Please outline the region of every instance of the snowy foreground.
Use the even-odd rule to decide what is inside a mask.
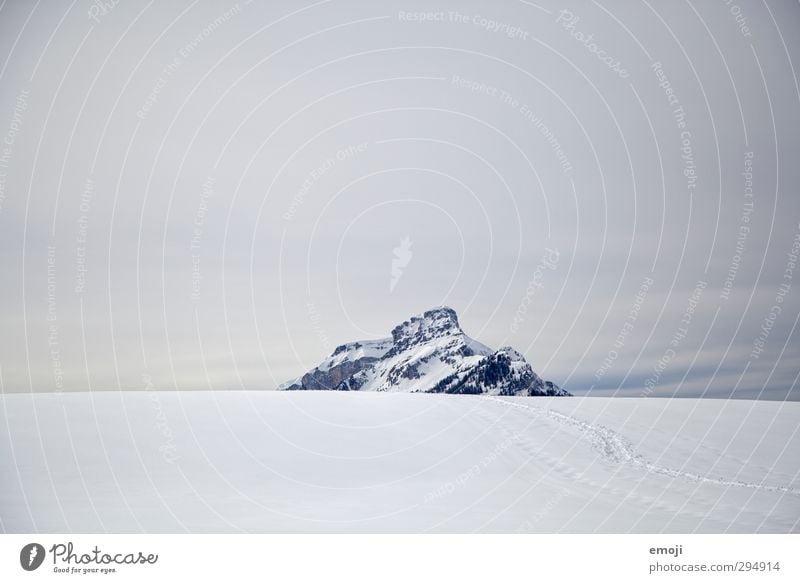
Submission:
[[[568,398],[508,398],[442,395],[318,392],[148,392],[11,395],[0,397],[0,527],[8,532],[116,531],[401,532],[796,532],[800,529],[800,403],[702,400]]]

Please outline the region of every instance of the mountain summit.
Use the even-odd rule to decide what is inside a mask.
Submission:
[[[495,351],[469,337],[461,330],[456,312],[450,307],[443,306],[429,310],[398,325],[392,330],[390,338],[352,342],[338,346],[326,360],[303,376],[279,387],[284,390],[347,390],[465,394],[485,394],[509,396],[570,396],[568,392],[549,381],[544,381],[535,373],[522,355],[511,347],[503,347]]]

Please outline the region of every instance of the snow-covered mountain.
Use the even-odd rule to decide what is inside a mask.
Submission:
[[[450,307],[436,307],[404,322],[393,329],[390,338],[354,342],[338,346],[330,357],[300,378],[282,385],[282,390],[343,390],[469,394],[486,394],[508,396],[569,396],[569,393],[551,382],[542,380],[532,369],[523,356],[511,347],[503,347],[495,351],[467,336],[460,328],[456,312]]]

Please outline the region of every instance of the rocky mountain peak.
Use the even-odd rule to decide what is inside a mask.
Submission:
[[[408,320],[396,326],[391,332],[394,342],[399,342],[411,338],[423,340],[455,333],[462,333],[455,310],[446,306],[441,306],[426,311],[421,314],[413,316]]]
[[[446,306],[439,306],[417,315],[394,327],[389,338],[348,343],[337,347],[331,356],[299,379],[280,387],[289,390],[346,390],[449,393],[456,394],[489,394],[513,396],[565,396],[570,394],[548,381],[544,381],[534,372],[521,353],[506,345],[496,352],[467,336],[460,327],[456,311]]]

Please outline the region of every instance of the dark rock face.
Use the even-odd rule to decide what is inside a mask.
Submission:
[[[461,332],[456,313],[452,308],[442,307],[426,311],[395,327],[391,332],[393,345],[386,356],[390,357],[404,351],[413,346],[423,344],[435,338],[439,338]]]
[[[387,339],[348,343],[337,347],[330,358],[284,389],[289,390],[358,390],[463,394],[488,394],[508,396],[569,396],[568,392],[549,381],[542,380],[532,369],[523,356],[510,346],[494,351],[468,337],[460,328],[456,312],[450,307],[438,307],[413,317],[394,328]]]
[[[339,365],[332,367],[326,371],[315,369],[305,374],[301,379],[300,383],[291,386],[286,390],[350,390],[346,385],[342,386],[343,382],[379,359],[372,357],[364,357],[354,361],[346,361]]]

